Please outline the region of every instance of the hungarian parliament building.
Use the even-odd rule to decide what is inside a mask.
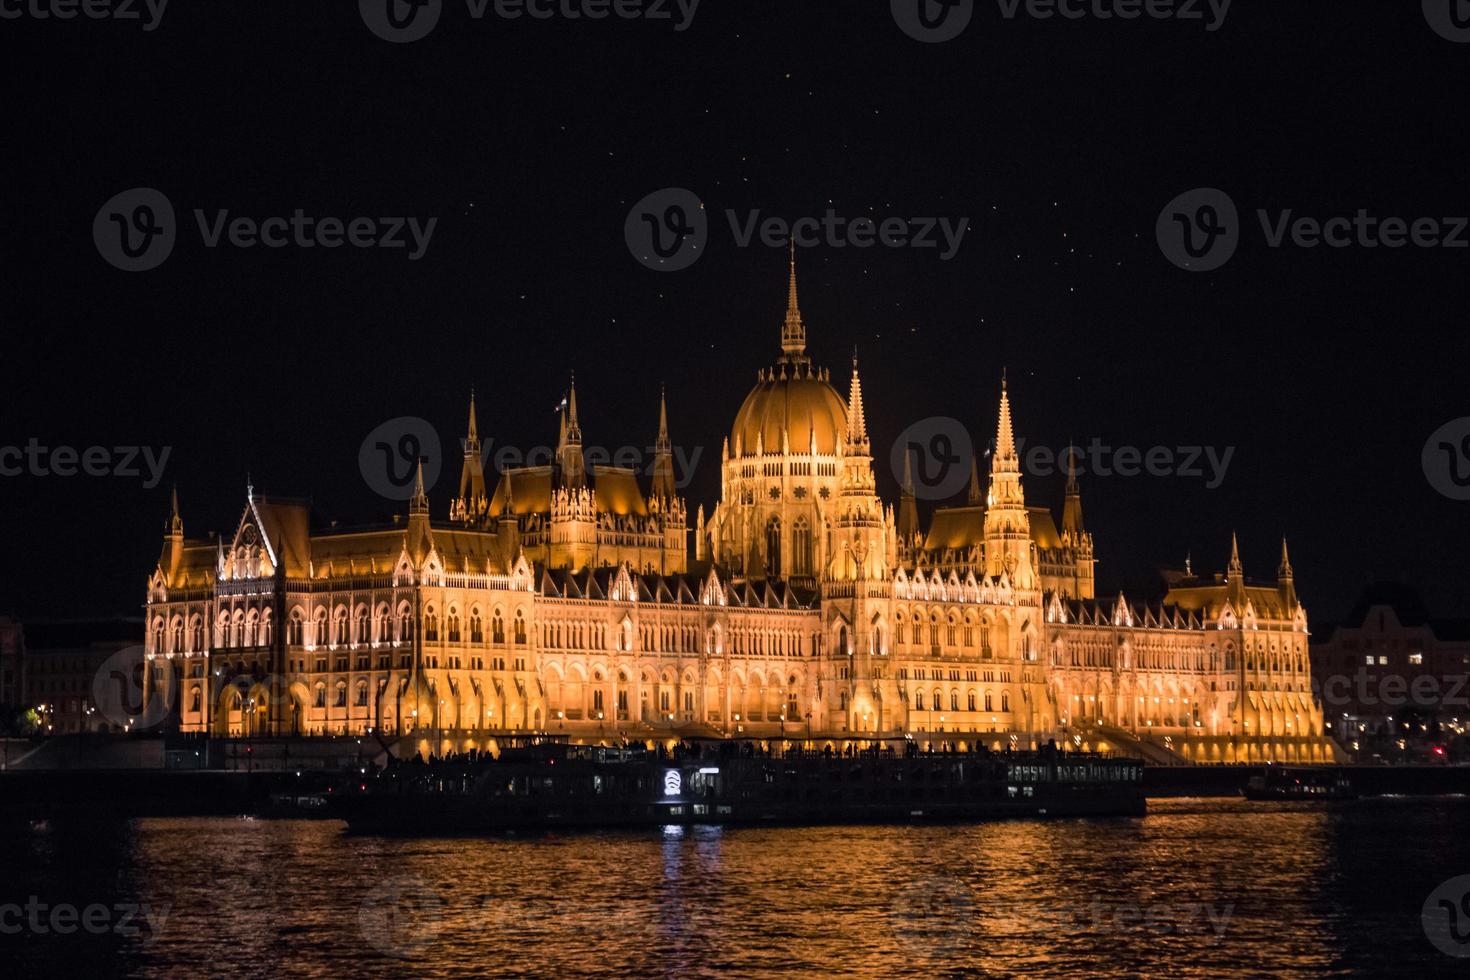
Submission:
[[[807,354],[793,261],[778,356],[743,400],[721,454],[721,500],[693,517],[677,491],[667,413],[661,402],[652,471],[587,464],[574,385],[561,412],[557,452],[549,465],[507,468],[489,491],[472,397],[458,494],[436,515],[419,476],[405,516],[369,531],[316,526],[306,502],[248,492],[236,527],[216,537],[187,539],[176,496],[159,561],[148,581],[144,679],[151,698],[168,697],[178,730],[222,736],[377,735],[408,755],[492,748],[509,735],[546,732],[589,743],[660,742],[698,736],[785,740],[841,749],[857,740],[910,738],[922,744],[1021,749],[1044,744],[1127,752],[1153,762],[1332,761],[1322,710],[1311,692],[1307,624],[1284,543],[1274,580],[1247,580],[1234,541],[1224,573],[1175,576],[1158,603],[1095,595],[1094,551],[1075,477],[1069,477],[1060,517],[1025,500],[1007,386],[1002,382],[987,481],[973,472],[965,503],[937,508],[924,530],[908,479],[897,510],[878,496],[857,360],[843,398]]]

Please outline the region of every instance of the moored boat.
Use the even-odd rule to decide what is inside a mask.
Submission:
[[[635,747],[582,746],[547,740],[503,750],[500,757],[398,764],[357,780],[331,797],[333,809],[354,831],[398,833],[472,833],[523,828],[651,826],[668,824],[821,823],[963,821],[1018,817],[1133,816],[1145,813],[1141,760],[1047,750],[1032,753],[926,752],[907,741],[878,742],[841,752],[790,749],[773,755],[754,742],[706,740],[682,743],[672,753]]]

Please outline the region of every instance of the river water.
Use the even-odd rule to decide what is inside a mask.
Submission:
[[[1433,945],[1421,914],[1437,886],[1470,870],[1470,799],[1377,799],[1337,805],[1256,804],[1226,799],[1150,800],[1150,815],[1139,819],[1023,821],[962,826],[695,829],[482,839],[387,839],[347,835],[336,822],[195,818],[12,827],[0,841],[0,969],[6,976],[448,976],[601,974],[622,976],[935,975],[1218,978],[1224,976],[1470,976],[1470,947],[1470,919],[1445,920]]]

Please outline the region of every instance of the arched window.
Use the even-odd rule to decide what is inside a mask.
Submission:
[[[1010,703],[1008,691],[1003,691],[1001,695],[1001,712],[1010,712]]]
[[[505,640],[504,621],[500,610],[496,609],[493,613],[491,624],[492,643],[503,644]]]
[[[201,708],[201,692],[199,687],[196,686],[191,688],[190,707],[190,711],[197,714]]]
[[[850,645],[847,627],[845,625],[839,628],[838,639],[838,655],[851,655],[852,651]]]
[[[293,645],[301,645],[303,641],[303,618],[300,609],[293,609],[288,620],[287,635],[287,643]]]
[[[958,691],[952,691],[950,697],[950,702],[951,710],[955,711],[959,711],[959,695]]]
[[[767,573],[769,577],[776,578],[781,575],[781,527],[779,518],[773,517],[769,521],[766,528],[766,557]]]
[[[993,697],[992,692],[986,691],[984,694],[984,710],[989,711],[993,711]]]
[[[810,524],[804,516],[794,521],[793,530],[793,551],[792,574],[799,576],[811,575],[813,567],[812,538]]]
[[[972,712],[976,710],[976,698],[975,693],[972,691],[967,693],[967,710]]]
[[[478,608],[472,610],[470,622],[470,638],[472,643],[479,644],[484,643],[483,624]]]
[[[924,710],[924,697],[923,692],[916,692],[915,695],[914,709],[920,711]]]
[[[526,627],[522,611],[517,610],[514,622],[514,639],[516,644],[526,644]]]
[[[356,643],[365,645],[371,642],[371,625],[367,608],[363,607],[358,610],[357,622]]]

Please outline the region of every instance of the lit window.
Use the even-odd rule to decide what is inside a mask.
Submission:
[[[1409,654],[1409,664],[1420,665],[1423,663],[1423,654],[1418,652]]]

